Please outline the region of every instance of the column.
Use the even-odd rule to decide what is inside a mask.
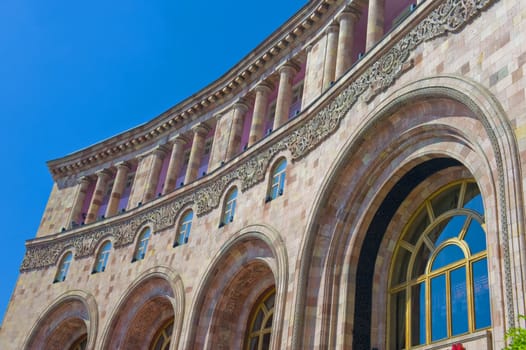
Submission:
[[[366,46],[366,51],[370,50],[384,35],[384,22],[385,0],[369,0],[368,13],[367,29]]]
[[[349,8],[345,10],[338,16],[339,24],[338,46],[337,53],[335,77],[337,79],[343,75],[351,66],[353,62],[352,54],[354,43],[354,26],[359,17],[359,13],[357,9],[353,8]]]
[[[79,225],[81,221],[80,217],[83,207],[85,199],[89,186],[91,182],[89,178],[83,175],[78,181],[78,192],[76,198],[75,203],[72,209],[70,222],[73,228],[74,224]]]
[[[303,95],[301,105],[301,110],[304,110],[306,106],[308,106],[312,100],[314,95],[314,92],[318,93],[318,89],[317,84],[310,84],[315,79],[316,71],[311,66],[313,60],[312,53],[313,44],[310,44],[305,48],[306,56],[304,83]]]
[[[115,165],[117,170],[114,182],[106,210],[105,217],[109,217],[117,214],[120,201],[122,195],[125,189],[128,174],[131,169],[130,163],[125,162],[120,162]]]
[[[210,150],[210,154],[208,162],[207,172],[211,172],[220,166],[221,162],[224,162],[227,146],[227,140],[230,127],[224,123],[230,121],[223,112],[221,112],[214,115],[212,119],[215,119],[215,129]],[[209,118],[208,123],[210,124],[211,120]]]
[[[189,161],[185,178],[185,183],[187,184],[191,182],[197,178],[198,172],[204,149],[206,136],[211,129],[206,124],[200,123],[192,128],[194,133],[190,155]]]
[[[300,67],[292,62],[287,62],[282,66],[278,69],[280,76],[277,99],[276,104],[276,110],[274,118],[273,128],[274,130],[278,128],[282,125],[288,120],[292,96],[292,86],[294,75],[299,71]]]
[[[244,117],[248,110],[248,106],[244,99],[240,99],[234,104],[233,109],[233,117],[231,129],[231,133],[229,137],[226,158],[225,160],[229,160],[233,158],[240,150],[243,131]]]
[[[102,170],[96,173],[97,179],[94,191],[85,221],[86,224],[96,221],[98,212],[106,191],[107,183],[109,178],[111,174],[108,170]]]
[[[273,86],[270,83],[263,82],[258,85],[255,88],[256,95],[254,104],[254,108],[251,127],[249,136],[249,140],[248,145],[251,146],[252,145],[262,138],[264,130],[265,124],[265,118],[267,113],[268,101],[269,94],[273,90]]]
[[[171,156],[170,157],[165,183],[163,188],[162,195],[170,192],[176,188],[176,182],[182,167],[184,160],[184,147],[187,143],[188,139],[181,135],[176,135],[173,139]]]
[[[143,204],[150,201],[155,198],[156,193],[155,193],[163,163],[163,160],[167,153],[167,151],[163,146],[159,146],[151,152],[153,153],[149,156],[152,157],[150,166],[150,170],[147,176],[146,181],[144,195],[143,200]]]
[[[336,60],[338,44],[338,24],[331,24],[327,29],[327,44],[326,49],[324,70],[323,83],[323,87],[324,89],[330,86],[330,85],[335,79]]]

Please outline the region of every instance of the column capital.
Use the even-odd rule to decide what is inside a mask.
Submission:
[[[274,85],[272,83],[265,81],[262,82],[255,86],[254,91],[258,92],[269,93],[274,89]]]
[[[129,162],[125,161],[121,161],[117,163],[115,163],[115,168],[118,170],[122,168],[124,168],[129,171],[130,169],[131,171],[131,164]]]
[[[98,171],[94,174],[96,174],[98,178],[102,178],[103,180],[109,176],[113,175],[112,174],[108,169],[103,169]]]
[[[278,72],[281,74],[283,72],[288,73],[290,74],[299,72],[301,68],[298,64],[291,60],[292,61],[288,61],[283,64],[278,68]]]
[[[337,22],[334,21],[326,28],[325,33],[328,34],[333,33],[337,33],[339,30],[339,24]]]
[[[211,129],[211,127],[205,123],[201,123],[194,125],[191,129],[194,133],[195,134],[204,134],[206,135]]]
[[[169,151],[168,150],[165,146],[161,145],[159,145],[152,150],[151,154],[153,154],[162,159],[163,158],[167,155]]]
[[[89,185],[91,183],[91,179],[87,176],[84,176],[80,177],[77,181],[78,184],[82,185],[84,184]]]
[[[174,143],[178,143],[184,145],[188,143],[189,141],[189,139],[185,136],[181,134],[176,134],[171,137],[170,137],[168,141],[173,144]]]
[[[339,23],[343,20],[348,19],[355,20],[359,19],[360,14],[361,15],[362,11],[354,5],[351,4],[346,6],[344,10],[340,13],[338,14],[336,18]]]
[[[215,122],[219,122],[221,119],[225,114],[224,112],[219,112],[215,114],[214,113],[213,118],[217,121]]]
[[[249,106],[245,98],[240,98],[234,103],[233,108],[233,109],[237,109],[241,110],[241,114],[242,112],[243,114],[247,112],[249,108]]]

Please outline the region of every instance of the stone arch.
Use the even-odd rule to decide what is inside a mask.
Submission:
[[[23,348],[28,350],[35,349],[56,349],[60,348],[67,349],[77,340],[84,335],[87,336],[87,342],[86,349],[89,350],[95,349],[98,325],[98,308],[95,299],[92,295],[80,290],[74,290],[63,294],[44,310],[31,330]]]
[[[280,348],[286,296],[288,270],[286,249],[283,241],[280,236],[273,228],[263,225],[253,225],[244,228],[233,235],[220,249],[204,273],[204,277],[198,286],[191,308],[192,312],[185,327],[187,331],[186,340],[184,348],[222,349],[241,348],[252,306],[263,292],[274,286],[276,290],[276,300],[272,336],[272,350]]]
[[[502,273],[503,281],[497,281],[504,292],[498,295],[496,309],[503,308],[494,317],[494,330],[502,337],[506,328],[514,325],[515,314],[524,312],[524,301],[516,297],[523,294],[523,279],[519,269],[512,271],[511,266],[519,266],[524,258],[524,242],[519,233],[523,231],[522,184],[512,179],[522,177],[515,137],[502,108],[491,94],[480,85],[457,76],[441,76],[423,79],[406,85],[383,100],[364,120],[358,131],[342,148],[323,183],[310,216],[306,238],[301,245],[301,257],[298,261],[298,292],[295,302],[295,324],[293,328],[293,348],[302,348],[303,338],[310,345],[333,348],[339,346],[346,348],[353,346],[355,289],[353,284],[359,273],[357,268],[365,239],[374,217],[397,183],[404,176],[426,164],[430,168],[425,171],[428,176],[449,167],[461,166],[475,178],[482,192],[487,210],[489,230],[494,231],[495,256],[503,256],[495,266],[494,280]],[[305,310],[310,307],[316,308],[317,317],[306,318]],[[316,337],[308,338],[305,329],[317,328]],[[313,272],[321,262],[322,273],[316,276]],[[314,245],[317,255],[312,255]],[[323,203],[332,203],[324,208]]]
[[[120,299],[112,313],[101,342],[103,349],[143,349],[148,347],[158,331],[171,317],[175,320],[172,334],[171,349],[176,349],[180,338],[182,322],[184,315],[184,290],[182,281],[178,274],[168,267],[158,266],[145,271],[128,289]]]

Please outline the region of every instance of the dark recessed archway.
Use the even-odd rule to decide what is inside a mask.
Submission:
[[[371,325],[373,280],[375,264],[379,248],[387,228],[396,211],[412,190],[420,183],[433,174],[443,169],[460,165],[458,161],[448,158],[436,158],[422,163],[416,166],[408,172],[398,181],[387,195],[376,212],[367,231],[366,237],[362,245],[358,262],[356,279],[354,325],[353,336],[353,349],[360,350],[371,350]]]

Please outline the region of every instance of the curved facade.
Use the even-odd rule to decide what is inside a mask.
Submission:
[[[219,80],[145,124],[93,146],[47,163],[55,182],[36,237],[28,241],[20,275],[0,333],[1,349],[332,349],[449,349],[460,342],[467,349],[500,349],[506,345],[505,334],[525,313],[524,276],[525,266],[523,165],[526,161],[526,48],[526,7],[517,0],[355,1],[313,0]]]

